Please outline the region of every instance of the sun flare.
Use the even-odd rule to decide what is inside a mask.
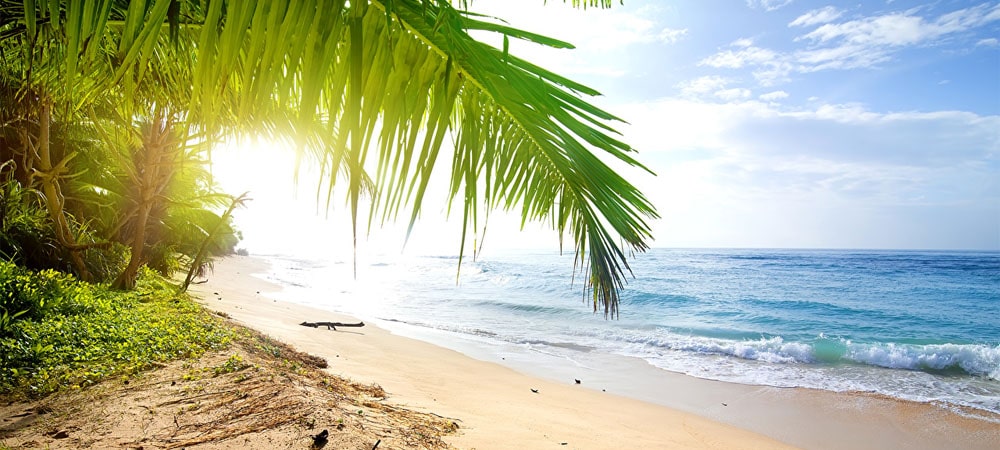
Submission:
[[[328,255],[336,260],[352,254],[349,234],[344,234],[339,220],[327,220],[317,206],[314,195],[315,181],[308,178],[308,168],[304,168],[297,185],[295,179],[295,152],[290,146],[279,141],[244,139],[224,144],[212,153],[213,175],[224,191],[236,195],[247,191],[251,199],[245,208],[235,211],[236,222],[243,235],[241,246],[254,253],[267,254],[280,254],[301,253],[313,255]]]

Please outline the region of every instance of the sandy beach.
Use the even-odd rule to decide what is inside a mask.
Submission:
[[[932,405],[901,401],[858,393],[838,393],[801,389],[781,389],[708,381],[655,369],[639,360],[607,369],[638,374],[631,386],[601,385],[602,373],[587,373],[580,385],[574,382],[571,369],[546,371],[542,366],[528,375],[500,364],[500,357],[477,355],[480,359],[418,340],[403,337],[369,323],[364,328],[342,328],[335,331],[298,325],[304,321],[356,322],[360,319],[270,298],[280,287],[254,275],[268,272],[268,260],[251,257],[231,257],[217,262],[206,283],[193,286],[193,291],[209,309],[225,313],[237,321],[330,362],[329,372],[362,383],[381,385],[394,403],[456,420],[462,430],[448,441],[458,448],[567,448],[590,449],[633,448],[811,448],[929,449],[942,448],[988,449],[1000,447],[1000,424],[969,418]],[[655,390],[660,404],[644,401],[643,392]]]

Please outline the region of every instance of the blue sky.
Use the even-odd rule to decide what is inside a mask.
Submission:
[[[856,3],[795,0],[757,0],[649,1],[629,0],[608,10],[574,10],[559,2],[477,0],[469,8],[502,17],[515,26],[575,43],[576,50],[550,50],[531,45],[512,45],[511,51],[604,92],[595,102],[630,122],[619,128],[658,177],[632,176],[657,205],[663,219],[655,223],[656,247],[743,247],[1000,249],[1000,2],[960,1],[915,2],[899,0]]]

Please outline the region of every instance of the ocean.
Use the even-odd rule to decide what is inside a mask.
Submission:
[[[516,349],[523,355],[544,355],[584,366],[597,355],[639,358],[660,369],[702,378],[743,384],[865,392],[933,404],[961,411],[980,410],[1000,415],[1000,252],[841,250],[653,249],[630,260],[634,276],[621,294],[620,319],[608,320],[585,303],[582,282],[573,278],[573,256],[547,252],[526,252],[484,256],[475,262],[466,257],[459,275],[456,256],[370,257],[359,261],[356,280],[350,259],[304,259],[286,255],[265,255],[275,266],[264,277],[285,287],[278,298],[345,313],[386,326],[429,331],[415,334],[433,341],[463,340],[476,343],[477,348]]]

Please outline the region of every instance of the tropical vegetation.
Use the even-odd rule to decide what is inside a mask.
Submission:
[[[461,214],[464,226],[457,249],[484,230],[489,213],[497,209],[519,213],[523,222],[544,221],[570,239],[595,310],[615,317],[631,251],[645,251],[651,238],[648,221],[657,214],[644,195],[618,174],[612,164],[643,168],[611,125],[620,119],[585,100],[597,92],[509,53],[511,38],[568,49],[568,43],[507,26],[503,21],[469,12],[467,3],[438,0],[215,0],[102,0],[88,1],[0,0],[0,132],[2,257],[26,267],[69,271],[82,280],[111,283],[119,289],[132,289],[144,265],[167,273],[184,267],[196,271],[217,254],[233,250],[238,234],[229,222],[229,212],[247,198],[224,195],[213,185],[210,170],[212,147],[228,137],[254,135],[292,140],[298,148],[300,161],[318,166],[322,177],[316,199],[330,207],[334,195],[344,195],[354,224],[354,239],[367,228],[402,218],[411,228],[419,216],[433,172],[448,169],[449,204]],[[490,33],[501,38],[498,47],[474,39],[469,33]],[[572,1],[576,6],[610,6],[610,0]]]
[[[0,305],[19,311],[14,318],[6,312],[0,314],[0,395],[6,398],[38,397],[58,390],[84,387],[113,376],[127,378],[141,371],[178,358],[196,357],[208,350],[224,347],[233,337],[233,329],[186,297],[178,293],[175,286],[150,269],[141,269],[136,289],[125,291],[111,289],[107,286],[82,282],[69,275],[51,270],[37,272],[19,267],[9,262],[0,261]]]

